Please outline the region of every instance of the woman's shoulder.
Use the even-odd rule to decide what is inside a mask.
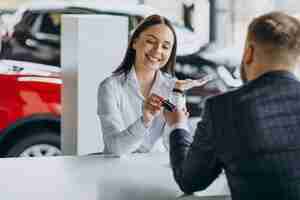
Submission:
[[[171,75],[171,74],[164,72],[163,72],[161,76],[162,76],[163,83],[169,88],[173,89],[175,86],[177,79],[176,77]]]
[[[121,84],[123,79],[123,75],[114,75],[114,74],[106,78],[100,83],[100,87],[116,87],[120,84]]]
[[[119,75],[111,75],[103,80],[99,85],[98,90],[98,95],[101,100],[101,97],[107,98],[107,96],[111,96],[118,97],[122,90],[121,87],[121,81],[122,77]]]
[[[161,73],[164,79],[164,80],[173,82],[174,81],[178,80],[177,79],[175,76],[170,74],[170,73],[163,72]]]

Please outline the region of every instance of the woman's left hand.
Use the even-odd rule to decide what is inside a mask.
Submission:
[[[213,77],[209,75],[208,75],[204,77],[199,79],[193,80],[194,79],[177,80],[175,86],[175,88],[181,90],[181,91],[185,91],[194,87],[199,87],[204,85],[213,79]]]

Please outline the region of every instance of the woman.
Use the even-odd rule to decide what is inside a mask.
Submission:
[[[176,57],[176,49],[177,41],[174,29],[168,19],[158,15],[153,15],[148,17],[138,25],[129,42],[128,48],[124,59],[120,66],[113,72],[113,75],[107,78],[100,84],[98,92],[98,113],[101,123],[104,145],[104,153],[111,153],[119,155],[136,152],[166,151],[166,139],[163,139],[166,134],[165,121],[162,114],[161,100],[157,95],[169,99],[176,84],[176,80],[174,76],[174,69]],[[178,88],[184,82],[178,82],[177,84]]]

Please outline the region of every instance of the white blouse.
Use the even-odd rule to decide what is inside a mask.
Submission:
[[[111,153],[119,155],[137,152],[143,152],[141,153],[157,151],[162,152],[167,150],[168,144],[168,128],[164,119],[162,113],[155,117],[150,127],[146,128],[142,121],[142,109],[144,98],[140,91],[140,87],[136,75],[134,68],[133,66],[126,79],[124,74],[118,76],[114,75],[110,76],[100,83],[98,90],[98,110],[97,112],[101,123],[104,145],[104,153]],[[171,98],[173,88],[175,87],[176,79],[167,74],[158,71],[157,75],[150,93],[154,93],[166,98]]]

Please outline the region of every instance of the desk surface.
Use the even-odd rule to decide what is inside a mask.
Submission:
[[[17,200],[21,199],[40,200],[67,200],[65,199],[79,200],[83,199],[96,200],[161,200],[177,199],[182,193],[174,181],[172,175],[167,154],[136,154],[126,157],[118,158],[110,156],[94,155],[76,157],[70,156],[42,158],[8,158],[0,159],[0,189],[1,199]],[[185,200],[190,199],[213,200],[230,199],[228,196],[229,192],[225,177],[222,175],[206,190],[195,195],[179,198]],[[206,195],[215,197],[201,197]]]

